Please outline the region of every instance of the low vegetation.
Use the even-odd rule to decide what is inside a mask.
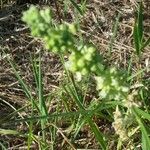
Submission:
[[[134,50],[129,54],[135,57],[135,64],[133,64],[132,57],[126,61],[126,67],[119,67],[112,62],[113,44],[117,37],[117,32],[121,15],[116,16],[110,41],[107,46],[107,51],[101,53],[98,46],[90,40],[85,40],[87,36],[82,36],[83,30],[78,19],[86,13],[86,1],[83,1],[79,4],[71,0],[66,2],[66,7],[69,2],[76,12],[76,20],[69,22],[65,22],[59,18],[59,23],[54,19],[52,10],[49,8],[40,9],[35,6],[31,5],[29,9],[24,12],[22,16],[22,21],[26,23],[30,30],[33,38],[43,44],[43,48],[39,49],[37,52],[29,56],[30,58],[31,73],[33,80],[31,83],[27,82],[22,75],[16,62],[11,55],[8,54],[8,48],[1,48],[4,55],[4,59],[8,62],[14,73],[20,86],[26,97],[26,104],[19,106],[15,106],[3,99],[0,99],[0,103],[4,106],[9,106],[13,111],[0,119],[0,134],[2,138],[8,139],[7,136],[18,138],[23,141],[21,147],[25,149],[99,149],[108,150],[112,149],[116,150],[135,149],[150,150],[150,103],[149,105],[150,97],[149,91],[150,85],[150,78],[148,74],[149,70],[149,62],[146,61],[146,68],[142,66],[142,56],[145,49],[149,49],[150,39],[144,32],[144,21],[143,16],[144,10],[144,6],[142,2],[136,5],[136,14],[133,30],[133,40],[132,45]],[[44,78],[46,71],[44,71],[43,54],[49,53],[53,58],[58,60],[61,68],[57,73],[60,74],[61,79],[56,86],[46,93],[45,89]],[[0,144],[3,149],[9,149],[8,142],[0,139]],[[132,68],[136,63],[137,71],[133,73]],[[15,128],[7,127],[7,123],[17,127]],[[12,150],[18,144],[12,144]]]

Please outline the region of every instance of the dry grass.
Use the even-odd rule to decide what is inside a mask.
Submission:
[[[45,97],[51,91],[57,91],[59,84],[63,79],[62,78],[63,71],[59,61],[58,57],[52,54],[45,52],[43,47],[43,43],[39,40],[31,37],[29,29],[25,25],[20,19],[22,15],[22,11],[26,9],[26,5],[16,6],[15,4],[11,4],[5,3],[0,11],[0,47],[1,45],[0,54],[0,102],[0,117],[4,118],[12,112],[15,111],[6,105],[6,101],[7,102],[16,108],[24,107],[28,102],[10,66],[6,60],[4,55],[1,49],[6,49],[7,52],[13,59],[17,64],[20,72],[25,81],[31,86],[32,91],[34,96],[34,92],[35,85],[32,72],[30,60],[30,56],[35,56],[38,54],[39,50],[43,50],[42,59],[43,64],[42,68],[44,79],[44,85]],[[137,60],[137,56],[133,54],[134,49],[132,36],[133,32],[133,28],[135,16],[135,11],[136,5],[135,1],[127,1],[129,0],[109,2],[111,0],[89,0],[87,6],[86,12],[83,17],[80,18],[82,33],[81,33],[86,41],[92,42],[96,45],[100,52],[104,57],[108,65],[114,65],[119,68],[123,68],[127,69],[129,60],[132,58],[134,64],[131,69],[134,74],[139,68],[145,68],[147,64],[150,60],[150,47],[148,47],[144,50],[140,64]],[[70,22],[76,18],[73,8],[71,6],[66,18],[63,14],[63,6],[60,2],[57,8],[53,2],[49,7],[53,6],[52,8],[55,15],[56,21],[61,19]],[[82,128],[81,138],[77,141],[77,145],[84,148],[86,144],[87,145],[92,148],[97,148],[95,140],[93,136],[89,131],[88,127],[83,129]],[[119,25],[117,33],[116,38],[113,44],[113,49],[110,56],[108,53],[110,41],[112,33],[112,28],[116,17],[119,11],[121,15],[119,21]],[[150,10],[150,3],[145,1],[144,24],[145,22],[145,36],[148,37],[150,36],[149,14]],[[5,140],[8,142],[9,147],[16,146],[20,147],[24,146],[24,138],[19,138],[11,136],[5,136]],[[109,125],[107,126],[103,120],[98,122],[98,124],[103,125],[103,132],[114,132]],[[12,128],[8,125],[4,126],[10,129],[14,128],[21,131],[25,132],[24,125],[21,123]],[[60,137],[58,141],[62,142],[58,147],[65,147],[65,140],[63,141],[64,137]],[[149,79],[150,70],[146,70],[145,73],[144,79]],[[55,102],[51,108],[50,106],[50,112],[56,106]],[[110,145],[110,149],[113,149],[114,142]],[[0,135],[0,141],[2,141],[4,137]],[[45,7],[45,5],[43,4],[37,7]],[[136,79],[134,83],[139,83]],[[27,116],[27,114],[22,114],[23,116]],[[60,122],[60,126],[64,124]],[[0,125],[0,129],[4,127]],[[33,149],[37,149],[34,146]],[[61,130],[59,134],[61,134]]]

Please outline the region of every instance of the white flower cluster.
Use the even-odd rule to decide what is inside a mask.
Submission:
[[[124,99],[127,95],[129,88],[125,85],[124,76],[121,76],[116,69],[117,68],[112,68],[105,70],[100,76],[96,76],[95,78],[97,83],[97,90],[99,91],[99,95],[103,98],[106,98],[110,100],[113,99],[117,100]]]
[[[37,9],[35,6],[31,6],[30,9],[23,14],[22,20],[26,22],[30,28],[31,30],[32,35],[35,36],[39,37],[43,39],[45,43],[45,45],[48,50],[58,54],[68,52],[68,50],[73,50],[74,48],[74,40],[73,36],[76,32],[76,26],[73,24],[62,24],[55,27],[51,25],[52,20],[51,16],[51,12],[49,8],[42,10]]]
[[[114,128],[117,135],[119,135],[120,139],[123,141],[127,139],[128,139],[128,133],[126,128],[126,124],[122,115],[117,105],[116,110],[114,113],[114,120],[113,124],[112,124]]]
[[[67,66],[69,70],[75,73],[80,73],[82,75],[86,75],[93,72],[94,73],[96,72],[98,68],[101,61],[101,59],[100,55],[97,54],[96,48],[91,45],[85,45],[81,47],[80,47],[76,50],[72,52],[69,58],[69,61],[67,62]]]

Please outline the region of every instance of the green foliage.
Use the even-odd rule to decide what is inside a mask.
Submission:
[[[147,116],[149,121],[150,118],[149,117],[150,115],[146,113],[139,109],[133,107],[132,111],[135,116],[138,123],[141,129],[142,135],[141,139],[143,140],[141,140],[142,144],[142,150],[145,150],[150,149],[150,139],[149,135],[150,137],[150,132],[148,132],[148,129],[147,131],[146,126],[143,122],[142,118],[140,116],[141,114],[144,118],[145,115],[147,119]]]
[[[137,14],[137,19],[135,21],[133,36],[134,40],[134,44],[136,52],[137,55],[140,56],[141,52],[146,46],[150,44],[150,38],[148,38],[145,42],[144,39],[143,34],[144,30],[143,19],[143,4],[141,1],[138,7]]]
[[[83,15],[83,11],[82,10],[78,5],[75,1],[74,3],[74,0],[69,0],[72,4],[77,10],[81,15]]]
[[[102,133],[99,128],[94,119],[94,117],[98,118],[99,116],[111,122],[116,134],[119,138],[114,139],[115,142],[119,141],[117,148],[122,149],[121,143],[125,143],[131,138],[131,143],[129,142],[133,147],[134,143],[133,140],[137,140],[137,131],[141,130],[141,142],[144,150],[149,149],[149,132],[145,123],[150,120],[149,112],[145,112],[141,110],[142,102],[137,102],[137,93],[136,91],[129,93],[130,87],[127,82],[129,81],[139,74],[143,73],[143,69],[133,75],[127,77],[126,74],[114,67],[106,67],[103,63],[103,59],[94,45],[84,43],[76,42],[78,31],[76,24],[63,23],[57,25],[53,23],[52,15],[50,9],[39,10],[35,6],[31,6],[29,10],[23,13],[22,20],[27,23],[27,24],[31,30],[32,35],[43,40],[46,48],[48,51],[59,55],[66,74],[64,76],[64,81],[61,93],[65,94],[61,100],[66,109],[67,112],[55,112],[49,115],[43,92],[43,86],[41,62],[41,55],[39,55],[38,65],[34,59],[32,63],[34,76],[36,83],[36,93],[39,101],[37,105],[33,98],[31,89],[27,86],[18,73],[15,66],[12,61],[8,59],[23,89],[27,96],[31,101],[32,107],[32,113],[30,117],[18,120],[19,121],[30,121],[29,127],[28,144],[28,150],[32,142],[35,138],[33,132],[33,121],[40,120],[42,142],[38,142],[43,149],[47,146],[42,143],[46,143],[46,129],[48,128],[52,136],[56,134],[56,128],[54,124],[49,121],[57,121],[58,118],[62,117],[66,119],[66,117],[72,120],[71,131],[72,131],[73,126],[76,126],[75,133],[72,139],[75,140],[80,129],[87,123],[90,127],[100,145],[101,149],[106,150],[107,149],[110,137]],[[141,54],[141,50],[145,48],[149,44],[150,40],[144,41],[143,26],[143,7],[141,2],[138,12],[138,16],[134,28],[134,40],[136,52],[138,56]],[[75,75],[79,75],[83,79],[91,77],[96,84],[96,89],[99,97],[90,100],[90,104],[85,102],[86,92],[81,90],[80,87],[82,80],[80,82],[76,82]],[[114,34],[111,40],[110,51],[112,48],[112,44],[115,39],[117,28],[119,21],[119,15],[114,28]],[[83,15],[83,11],[78,4],[71,0],[70,1],[80,14]],[[69,106],[72,101],[74,105],[74,111],[71,112]],[[37,108],[38,116],[34,116],[33,112],[33,108]],[[47,127],[47,124],[53,126],[53,128]],[[54,143],[55,138],[52,138]],[[68,60],[66,62],[66,55]],[[60,99],[58,95],[55,96]],[[93,88],[89,86],[88,88]]]
[[[41,10],[39,11],[36,7],[32,6],[25,14],[24,12],[23,20],[27,22],[28,25],[31,29],[32,34],[35,36],[41,37],[46,43],[45,44],[47,48],[53,52],[61,53],[62,54],[66,52],[66,51],[70,51],[69,61],[66,64],[67,69],[68,69],[74,73],[78,73],[82,75],[85,75],[93,73],[98,75],[96,78],[97,85],[97,89],[102,97],[102,98],[115,99],[122,99],[127,94],[128,90],[129,89],[125,86],[124,85],[126,80],[115,68],[105,69],[104,71],[104,67],[102,63],[102,59],[100,55],[98,53],[95,47],[91,45],[81,45],[75,46],[75,43],[72,35],[76,33],[76,27],[72,24],[65,24],[59,25],[55,27],[49,25],[49,22],[53,22],[51,20],[50,11],[49,9]],[[29,16],[34,16],[32,17]],[[38,25],[35,24],[40,24]]]
[[[55,27],[48,23],[52,22],[51,18],[50,11],[49,9],[41,10],[39,11],[36,7],[32,6],[28,11],[24,13],[23,19],[28,25],[31,29],[32,36],[33,35],[42,38],[45,42],[46,47],[50,51],[54,52],[58,54],[62,54],[62,55],[69,51],[70,54],[68,60],[68,61],[65,66],[66,72],[69,72],[66,70],[69,70],[74,73],[78,73],[82,76],[86,76],[92,74],[95,76],[96,81],[97,85],[97,89],[99,93],[102,98],[110,99],[121,99],[126,98],[126,95],[128,91],[128,87],[125,85],[126,79],[121,75],[117,69],[113,68],[104,69],[104,65],[102,63],[102,58],[93,45],[89,45],[83,44],[85,45],[79,45],[75,46],[76,44],[74,39],[74,35],[77,31],[75,25],[71,24],[64,24],[55,26]],[[102,148],[106,150],[106,143],[101,132],[98,129],[97,125],[88,117],[87,121],[94,133]],[[80,110],[84,110],[85,109],[78,95],[78,92],[76,91],[76,87],[72,81],[74,89],[73,87],[73,89],[69,86],[67,86],[66,90],[76,102]],[[64,58],[60,57],[63,61],[64,63]]]

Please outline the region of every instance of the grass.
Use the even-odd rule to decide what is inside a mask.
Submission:
[[[4,55],[3,59],[6,59],[16,78],[27,100],[26,105],[18,106],[13,106],[13,104],[2,99],[3,94],[0,94],[0,104],[14,111],[0,119],[1,124],[0,127],[0,145],[2,149],[15,148],[15,147],[29,149],[73,149],[100,149],[107,150],[112,149],[116,150],[129,149],[139,149],[146,150],[150,149],[150,135],[149,124],[150,120],[149,89],[149,78],[144,79],[148,72],[145,71],[149,69],[141,67],[142,58],[145,49],[149,47],[150,39],[145,36],[144,29],[144,18],[143,20],[144,7],[142,1],[137,8],[137,17],[135,21],[133,33],[133,43],[134,51],[131,51],[131,58],[127,60],[124,69],[115,67],[117,66],[113,63],[109,66],[109,61],[113,58],[114,44],[117,39],[119,27],[120,13],[116,19],[113,28],[113,33],[107,46],[107,51],[104,51],[104,54],[100,54],[97,44],[90,41],[93,39],[85,40],[86,36],[81,33],[83,27],[81,23],[86,15],[87,4],[85,0],[78,3],[72,0],[65,0],[63,11],[60,8],[61,4],[57,3],[57,12],[66,17],[69,6],[73,7],[74,14],[76,18],[72,23],[67,23],[60,18],[59,23],[53,18],[52,13],[49,9],[45,9],[39,10],[33,6],[23,14],[22,20],[27,24],[31,31],[31,35],[37,40],[44,44],[44,52],[42,48],[36,53],[30,54],[30,74],[33,78],[32,82],[28,82],[23,76],[20,67],[15,60],[8,54],[9,48],[1,48]],[[61,66],[61,70],[57,71],[61,78],[56,85],[45,93],[45,73],[49,73],[44,68],[43,55],[47,51],[54,59],[58,59]],[[21,146],[10,141],[12,136],[20,139]],[[135,63],[137,67],[136,71],[133,70]],[[134,61],[132,56],[139,59],[135,59],[139,61]],[[8,142],[3,140],[3,138],[7,138]],[[17,127],[23,128],[20,131]]]

